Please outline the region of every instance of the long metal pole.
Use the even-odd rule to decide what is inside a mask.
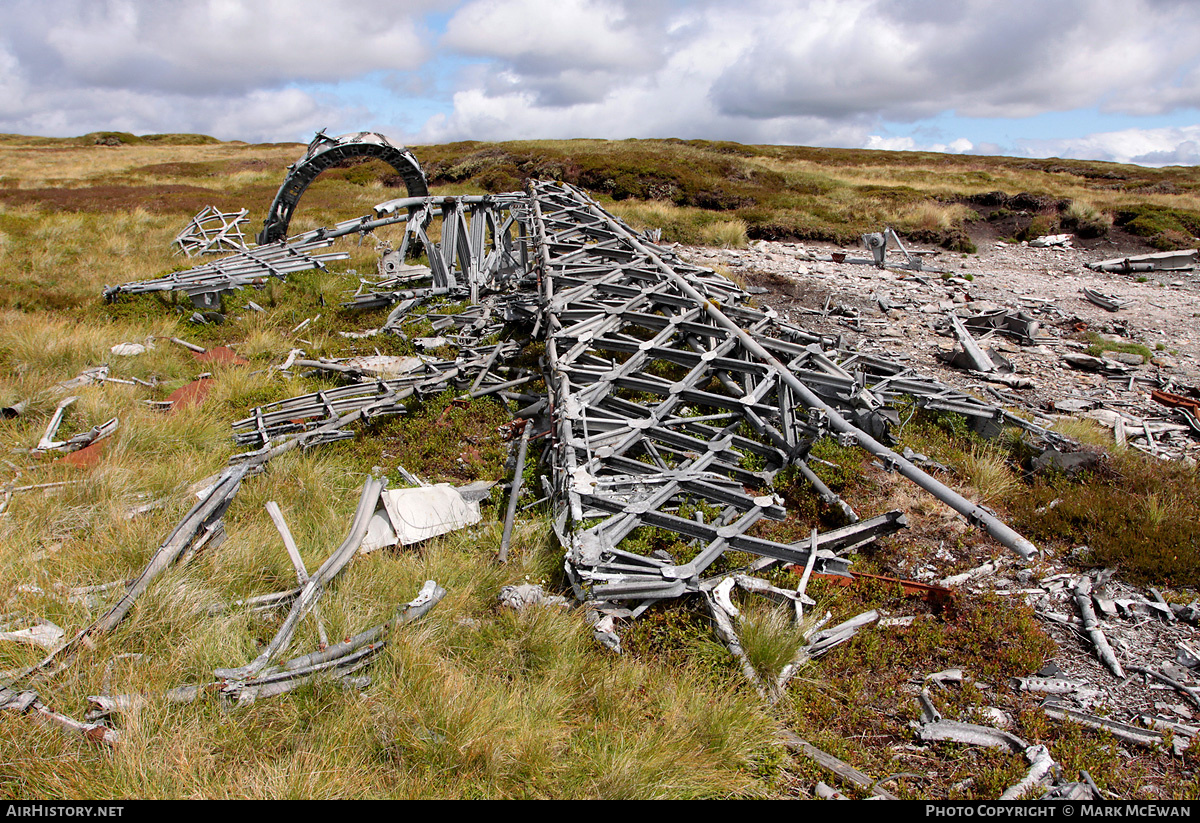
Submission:
[[[1036,546],[981,506],[977,505],[943,484],[848,421],[807,387],[764,347],[723,313],[718,307],[692,286],[631,233],[614,221],[586,194],[578,192],[585,200],[591,212],[605,221],[613,231],[652,262],[669,280],[700,305],[715,323],[735,335],[746,349],[776,369],[780,377],[807,406],[823,409],[833,430],[853,436],[861,447],[946,504],[1006,546],[1028,560],[1040,554]]]
[[[533,427],[533,419],[528,419],[525,423],[520,441],[514,470],[513,479],[510,485],[510,493],[500,549],[498,559],[500,563],[506,563],[520,491],[522,486],[523,474],[529,440]]]

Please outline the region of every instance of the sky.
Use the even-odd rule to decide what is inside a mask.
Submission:
[[[654,137],[1103,160],[1151,165],[1200,164],[1200,2],[1189,0],[460,0],[0,0],[0,132],[69,137],[95,131],[191,132],[254,142],[308,141],[322,127],[332,134],[369,130],[410,145],[466,140]]]

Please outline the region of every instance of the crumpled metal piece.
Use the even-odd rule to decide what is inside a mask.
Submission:
[[[504,586],[500,591],[499,600],[500,606],[522,612],[531,607],[564,607],[569,605],[567,598],[557,595],[548,595],[540,584],[526,584]]]

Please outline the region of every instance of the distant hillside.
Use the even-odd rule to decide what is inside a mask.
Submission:
[[[667,216],[679,240],[719,214],[743,221],[749,238],[819,240],[847,243],[888,223],[915,239],[969,252],[973,225],[990,220],[1008,227],[1013,237],[1068,231],[1095,238],[1114,224],[1162,249],[1192,246],[1200,230],[1200,172],[1194,167],[1149,168],[1111,163],[783,146],[749,146],[726,142],[668,140],[471,142],[414,148],[434,185],[469,184],[491,192],[516,188],[525,177],[549,177],[574,183],[617,201],[632,201],[625,214],[637,223],[639,202],[658,201],[683,210]]]
[[[741,144],[698,140],[583,140],[468,142],[413,147],[435,190],[450,193],[511,191],[530,178],[553,178],[577,184],[615,205],[620,216],[638,227],[662,227],[665,239],[689,242],[767,239],[821,240],[851,245],[861,233],[890,225],[909,238],[969,253],[978,241],[996,238],[1025,239],[1048,233],[1073,232],[1086,241],[1110,234],[1163,250],[1194,246],[1200,231],[1200,171],[1195,167],[1152,168],[1100,162]],[[136,135],[118,132],[98,132],[69,139],[0,135],[0,149],[86,151],[91,172],[66,180],[57,164],[54,179],[12,173],[9,163],[0,177],[0,201],[60,210],[105,209],[105,199],[122,208],[132,205],[143,188],[148,210],[194,211],[210,193],[189,188],[194,183],[206,189],[220,188],[217,206],[245,206],[255,214],[265,210],[286,166],[302,152],[301,144],[249,144],[190,134]],[[374,160],[325,173],[303,205],[333,210],[371,203],[370,189],[402,186],[393,169]],[[96,164],[96,151],[111,152]]]

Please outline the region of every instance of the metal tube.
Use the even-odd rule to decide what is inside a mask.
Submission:
[[[514,523],[518,500],[523,478],[523,470],[526,457],[528,444],[533,426],[533,420],[527,420],[524,426],[519,446],[510,493],[504,528],[498,559],[502,563],[506,563]]]
[[[946,504],[1009,548],[1028,560],[1040,553],[1036,546],[981,506],[975,504],[929,475],[913,464],[846,420],[838,411],[826,403],[799,380],[778,360],[749,334],[726,316],[723,312],[628,231],[610,219],[591,199],[587,198],[590,211],[608,223],[611,229],[650,260],[673,283],[701,306],[715,323],[736,336],[746,349],[775,368],[784,382],[792,389],[806,406],[820,408],[825,412],[833,430],[853,436],[861,447]]]

